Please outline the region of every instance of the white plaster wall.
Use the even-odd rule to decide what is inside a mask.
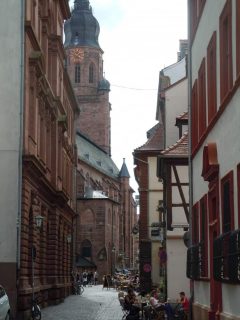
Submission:
[[[234,194],[234,206],[235,220],[236,226],[238,221],[237,216],[238,211],[237,204],[236,180],[237,178],[236,167],[239,162],[240,164],[240,145],[239,132],[240,110],[239,106],[240,104],[240,90],[238,89],[235,95],[207,138],[204,142],[203,146],[209,143],[213,141],[217,144],[219,168],[219,175],[220,179],[226,175],[229,171],[234,170],[235,191]],[[202,147],[194,158],[193,161],[193,203],[197,202],[208,190],[208,183],[204,181],[201,176],[202,168],[202,159],[203,147]]]
[[[194,281],[194,302],[197,303],[198,303],[204,306],[210,307],[210,286],[209,282],[205,281]]]
[[[222,289],[222,295],[223,307],[224,313],[233,314],[238,315],[238,317],[240,313],[239,298],[240,290],[239,285],[235,285],[223,284]]]
[[[156,157],[150,157],[148,158],[149,168],[149,190],[148,194],[149,200],[148,214],[149,236],[151,236],[151,229],[150,227],[153,222],[159,222],[159,213],[157,210],[158,205],[159,201],[163,199],[163,188],[162,183],[158,181],[158,179],[156,175],[157,159]],[[153,237],[154,240],[160,240],[160,237]]]
[[[21,61],[21,0],[2,0],[0,14],[0,37],[1,41],[0,52],[0,134],[0,184],[1,188],[0,197],[0,262],[16,262],[16,250],[17,239],[16,234],[18,207],[18,181],[19,177],[18,166],[19,150],[20,128],[20,97]]]
[[[184,244],[181,238],[177,239],[173,239],[167,238],[167,283],[168,289],[167,287],[168,297],[172,300],[179,299],[179,292],[184,291],[189,298],[190,292],[190,282],[186,275],[186,259],[187,249]]]
[[[240,90],[238,89],[231,101],[211,131],[193,160],[193,204],[200,200],[201,197],[208,192],[208,183],[204,181],[201,176],[202,168],[202,161],[203,147],[210,142],[216,142],[218,151],[219,173],[220,179],[233,169],[234,173],[234,204],[235,224],[236,228],[238,224],[237,191],[237,178],[236,167],[240,160],[240,144],[239,133],[240,111]],[[192,50],[192,86],[197,77],[199,68],[202,60],[207,54],[207,46],[214,31],[217,30],[217,76],[218,80],[217,85],[217,104],[219,109],[220,102],[219,87],[220,87],[219,34],[219,16],[227,0],[209,1],[206,2],[202,17],[199,24]],[[223,284],[222,288],[223,300],[223,312],[231,314],[239,314],[239,306],[240,286],[236,286]],[[194,282],[194,293],[196,302],[209,306],[209,284],[205,282]],[[236,69],[235,59],[236,55],[235,38],[235,32],[234,30],[232,40],[233,48],[233,82],[236,78]],[[233,14],[233,29],[235,28],[235,15]],[[235,7],[235,1],[232,1],[233,13]],[[221,221],[221,205],[220,208],[220,219]]]
[[[178,127],[175,126],[176,121],[176,117],[183,113],[187,111],[188,107],[187,97],[188,91],[187,86],[188,88],[188,82],[186,78],[174,86],[166,90],[165,95],[165,101],[166,105],[165,109],[166,111],[166,147],[170,146],[176,143],[179,139],[179,131]]]
[[[224,7],[226,0],[221,0],[213,1],[209,0],[211,1],[206,1],[205,7],[195,36],[195,40],[192,46],[192,86],[194,85],[194,81],[198,78],[198,71],[201,64],[203,58],[207,56],[207,47],[214,31],[217,31],[217,79],[220,79],[220,68],[219,47],[219,17]],[[220,84],[217,80],[217,92],[219,92],[219,88]],[[219,107],[220,100],[218,94],[217,104]]]

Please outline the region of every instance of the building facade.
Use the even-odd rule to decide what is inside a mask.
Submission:
[[[159,121],[163,123],[164,131],[164,148],[158,157],[157,176],[162,180],[163,186],[163,198],[159,207],[162,216],[161,220],[165,222],[165,237],[162,251],[165,252],[165,261],[162,265],[162,272],[165,279],[167,296],[172,300],[177,300],[179,292],[184,291],[189,297],[190,289],[189,281],[186,275],[186,267],[187,249],[183,239],[184,235],[188,237],[189,219],[189,185],[188,162],[188,136],[187,134],[188,126],[187,103],[188,99],[187,62],[185,48],[182,44],[187,42],[182,40],[180,43],[180,52],[184,51],[182,59],[160,71],[157,110],[157,114]]]
[[[239,36],[240,24],[240,2],[236,0],[224,0],[220,1],[189,1],[190,59],[190,85],[191,99],[190,103],[191,123],[191,169],[192,191],[191,197],[192,207],[192,246],[189,250],[188,275],[193,281],[193,319],[239,319],[239,306],[240,282],[239,271],[240,267],[239,244],[239,211],[239,193],[240,187],[239,172],[239,145],[238,132],[240,115],[239,111],[240,93],[239,89],[240,77],[240,40]]]
[[[161,286],[161,288],[165,290],[165,280],[160,271],[160,265],[159,252],[163,242],[163,234],[161,234],[159,228],[160,218],[158,208],[159,200],[163,200],[163,192],[162,183],[158,181],[156,174],[157,170],[157,157],[164,146],[164,140],[163,127],[160,123],[149,130],[147,134],[148,140],[144,145],[134,150],[133,154],[134,162],[136,166],[134,170],[135,174],[135,178],[139,186],[139,259],[140,283],[142,290],[150,291],[153,285]]]
[[[78,189],[77,194],[77,205],[79,214],[76,231],[76,246],[75,250],[76,266],[79,270],[87,269],[91,270],[97,269],[101,279],[104,274],[113,274],[116,268],[133,267],[137,252],[134,248],[134,238],[131,230],[136,220],[136,205],[133,199],[133,191],[129,184],[129,174],[124,161],[120,172],[111,158],[111,124],[110,117],[111,105],[109,101],[110,83],[104,78],[103,51],[99,45],[98,38],[100,30],[99,23],[93,15],[89,0],[75,0],[71,18],[65,22],[64,28],[65,32],[65,49],[67,57],[67,68],[80,110],[80,114],[77,120],[78,169],[77,182]]]
[[[74,121],[78,111],[78,107],[64,63],[65,56],[62,39],[63,21],[71,16],[68,1],[50,1],[19,1],[19,17],[24,17],[24,21],[14,21],[12,26],[21,25],[25,27],[16,33],[21,41],[17,41],[19,56],[12,55],[13,64],[19,64],[18,73],[14,72],[21,81],[16,83],[19,96],[12,96],[15,100],[13,105],[18,106],[12,114],[18,123],[16,127],[20,131],[13,130],[15,137],[15,153],[18,157],[18,167],[12,169],[15,175],[14,182],[19,181],[18,188],[19,202],[14,215],[8,208],[4,210],[9,217],[6,221],[11,221],[13,233],[5,244],[9,254],[14,260],[10,266],[11,270],[10,281],[6,277],[8,265],[8,255],[0,259],[3,270],[0,281],[6,288],[9,293],[12,310],[20,316],[26,316],[30,311],[32,298],[38,298],[39,303],[44,306],[62,301],[71,291],[71,279],[72,257],[71,240],[75,210],[75,198],[74,177],[76,170],[75,126]],[[11,125],[7,121],[11,113],[7,112],[5,117],[6,127]],[[5,12],[14,11],[10,1]],[[41,226],[36,225],[36,218],[40,218]]]

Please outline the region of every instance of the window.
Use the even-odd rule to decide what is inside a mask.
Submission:
[[[192,92],[192,129],[191,127],[192,134],[191,132],[192,138],[192,150],[194,150],[198,142],[198,97],[197,84],[197,80],[196,80],[193,87]]]
[[[221,189],[222,205],[221,203],[222,211],[222,232],[225,233],[229,232],[229,231],[233,230],[234,226],[234,217],[233,196],[233,171],[232,171],[224,177],[221,182]]]
[[[240,74],[240,1],[238,0],[236,2],[236,55],[237,59],[236,63],[237,67],[237,76],[239,76]]]
[[[233,83],[232,74],[232,26],[231,19],[232,21],[231,12],[231,0],[227,0],[226,4],[224,8],[220,17],[220,74],[220,88],[221,92],[220,93],[221,101],[223,101],[225,97],[228,93],[232,87]]]
[[[199,211],[198,204],[197,202],[193,207],[192,212],[192,240],[193,244],[197,244],[199,241],[199,214],[198,209]]]
[[[94,81],[94,65],[92,64],[90,64],[89,69],[89,83],[93,83]]]
[[[199,138],[202,136],[206,128],[206,84],[205,65],[205,58],[204,58],[201,64],[198,74],[198,80],[199,78],[198,84],[199,82],[198,88],[199,104],[198,108],[199,116]]]
[[[81,69],[80,64],[76,64],[75,67],[75,83],[80,83],[81,77]]]
[[[200,201],[200,276],[203,277],[207,277],[208,273],[208,234],[207,232],[208,228],[207,209],[207,196],[204,196]]]
[[[88,240],[84,240],[82,243],[82,257],[85,257],[90,258],[92,255],[92,246],[90,241]]]
[[[216,113],[217,109],[217,99],[216,78],[216,32],[214,32],[207,49],[207,82],[208,94],[207,92],[208,100],[208,124],[210,123]]]

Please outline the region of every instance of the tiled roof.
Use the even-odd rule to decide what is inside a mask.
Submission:
[[[149,151],[162,150],[164,146],[164,132],[163,125],[159,123],[152,128],[148,131],[148,137],[149,137],[146,143],[140,147],[135,150],[138,150]]]
[[[174,145],[170,146],[161,152],[162,155],[169,157],[187,157],[188,155],[188,132],[185,132],[181,138],[181,139],[177,141]]]
[[[188,111],[184,112],[180,115],[177,117],[176,116],[176,120],[188,120],[188,112],[186,112]]]

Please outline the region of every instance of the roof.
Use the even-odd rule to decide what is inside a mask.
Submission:
[[[184,112],[177,117],[176,118],[176,119],[181,120],[188,120],[188,112],[186,112],[188,111]]]
[[[76,141],[78,152],[78,158],[93,167],[112,178],[118,179],[119,174],[119,170],[115,164],[110,156],[103,150],[95,144],[88,138],[86,137],[78,131],[76,137]]]
[[[125,162],[125,158],[124,157],[123,162],[119,175],[119,177],[122,177],[120,178],[125,177],[130,178],[130,174],[129,173]]]
[[[97,266],[94,263],[82,257],[78,257],[76,263],[74,264],[78,267],[88,268],[91,267],[89,268],[94,268]]]
[[[148,129],[147,135],[148,139],[146,143],[140,147],[135,150],[150,151],[158,151],[163,149],[164,147],[164,129],[162,124],[159,123],[157,124],[149,130]]]
[[[181,139],[177,141],[174,145],[170,146],[161,152],[161,155],[171,158],[172,157],[187,157],[188,155],[188,132],[185,132],[181,138]]]

